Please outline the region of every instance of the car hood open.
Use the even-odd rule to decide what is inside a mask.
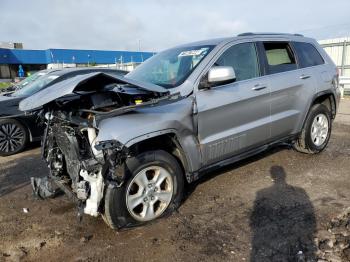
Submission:
[[[89,92],[102,90],[106,85],[113,84],[128,84],[135,87],[146,91],[163,94],[168,94],[169,90],[157,85],[152,84],[135,80],[122,76],[117,76],[99,72],[94,73],[79,75],[71,78],[53,85],[36,93],[33,95],[21,101],[18,108],[22,111],[30,111],[41,107],[61,97],[71,94],[75,92]]]

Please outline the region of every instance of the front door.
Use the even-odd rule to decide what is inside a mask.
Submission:
[[[260,72],[256,46],[255,43],[242,43],[231,46],[227,49],[214,64],[213,66],[231,66],[235,69],[236,79],[233,83],[216,86],[209,89],[199,90],[196,95],[196,99],[198,115],[198,135],[202,153],[202,165],[207,165],[230,157],[234,155],[264,143],[270,137],[270,108],[269,99],[270,91],[267,77],[261,76]]]

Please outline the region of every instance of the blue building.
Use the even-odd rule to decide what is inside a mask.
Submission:
[[[0,78],[16,78],[19,65],[23,66],[25,72],[35,71],[45,69],[51,64],[74,64],[78,66],[87,65],[115,64],[136,63],[141,63],[153,55],[155,53],[149,52],[116,51],[92,50],[57,49],[38,50],[16,49],[12,49],[0,48]]]

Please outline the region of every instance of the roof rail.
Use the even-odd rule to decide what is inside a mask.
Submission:
[[[245,32],[247,33],[242,33],[237,35],[238,37],[242,36],[246,36],[261,35],[291,35],[304,37],[303,36],[302,34],[298,34],[284,33],[261,33]]]
[[[238,37],[241,36],[245,36],[256,35],[254,33],[250,32],[245,32],[247,33],[242,33],[237,35]]]

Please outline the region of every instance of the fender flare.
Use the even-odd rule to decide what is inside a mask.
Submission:
[[[305,122],[310,112],[311,108],[315,103],[317,99],[323,96],[330,96],[331,98],[331,110],[332,118],[333,120],[335,116],[337,111],[337,106],[334,93],[332,91],[328,90],[324,91],[322,91],[314,95],[312,99],[310,104],[309,104],[307,112],[304,117],[302,126],[300,127],[303,128],[305,124]]]
[[[184,167],[186,174],[186,179],[189,179],[188,176],[189,173],[194,170],[195,166],[194,162],[199,161],[199,160],[194,159],[195,157],[191,157],[187,150],[185,150],[186,146],[194,148],[195,148],[197,151],[199,147],[194,142],[191,144],[189,139],[185,140],[180,138],[182,137],[176,129],[163,129],[165,130],[160,130],[145,134],[142,135],[134,138],[125,143],[124,146],[127,148],[131,147],[136,144],[145,140],[158,137],[164,135],[171,135],[175,138],[174,140],[175,144],[180,151],[183,157]],[[192,141],[197,141],[194,135],[192,134],[193,135],[188,134],[187,137],[193,137]],[[197,156],[201,155],[199,151],[198,152]]]

